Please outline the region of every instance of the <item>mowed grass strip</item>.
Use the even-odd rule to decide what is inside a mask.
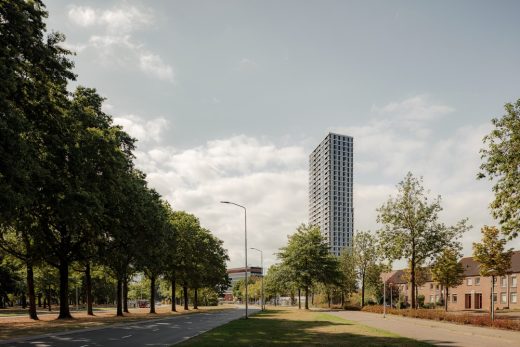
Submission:
[[[252,316],[247,320],[243,319],[236,320],[179,344],[179,346],[260,346],[290,345],[315,346],[432,346],[429,344],[406,338],[384,331],[363,325],[321,312],[292,309],[271,309]]]

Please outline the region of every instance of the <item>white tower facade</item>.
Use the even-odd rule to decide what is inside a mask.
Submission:
[[[331,254],[339,255],[343,248],[352,246],[354,225],[353,190],[353,137],[333,133],[329,133],[310,155],[309,160],[309,223],[320,227],[321,232],[326,237]]]

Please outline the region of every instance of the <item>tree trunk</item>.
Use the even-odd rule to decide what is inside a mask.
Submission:
[[[59,265],[60,285],[60,307],[58,319],[73,319],[70,313],[68,293],[69,286],[68,283],[69,271],[68,262],[62,258]]]
[[[123,311],[126,313],[130,313],[128,307],[128,290],[129,292],[128,285],[128,278],[126,274],[123,280]]]
[[[309,287],[305,287],[305,309],[308,310],[309,308],[308,301],[308,297]]]
[[[172,287],[172,291],[171,295],[172,299],[171,304],[171,311],[175,312],[176,310],[176,284],[175,277],[172,277],[171,285]]]
[[[411,288],[412,288],[411,303],[413,309],[417,309],[416,304],[416,293],[414,289],[415,287],[416,289],[415,269],[415,255],[416,254],[412,253],[411,262],[410,276]],[[415,249],[415,246],[413,242],[411,247]]]
[[[29,314],[30,318],[34,320],[38,320],[36,305],[35,295],[34,282],[33,267],[32,262],[28,260],[26,263],[27,269],[27,283],[28,287],[29,303]]]
[[[362,276],[362,280],[361,287],[362,285],[361,302],[361,307],[364,307],[365,303],[365,271],[363,271]]]
[[[85,269],[85,284],[86,288],[87,306],[87,314],[91,316],[93,316],[92,295],[92,281],[90,267],[90,263],[91,262],[87,261]]]
[[[343,309],[344,307],[345,302],[344,299],[344,293],[345,292],[341,291],[341,305]]]
[[[152,275],[150,278],[151,283],[150,286],[150,312],[148,313],[154,314],[156,313],[155,308],[155,279],[156,281],[155,275]]]
[[[328,306],[329,310],[331,306],[331,299],[330,292],[331,291],[327,290],[327,296]]]
[[[184,284],[183,286],[183,290],[184,306],[184,310],[188,310],[188,289],[186,284]]]
[[[194,290],[194,309],[198,309],[198,290],[196,287]]]
[[[51,311],[51,288],[49,284],[48,289],[48,297],[47,301],[48,305],[48,311]]]
[[[116,312],[116,316],[121,317],[123,316],[122,303],[122,279],[118,277],[117,281],[116,300],[117,311]]]
[[[448,300],[449,290],[447,285],[445,288],[445,299],[444,297],[445,305],[445,310],[447,313],[448,309]]]
[[[42,294],[40,293],[38,293],[37,297],[38,303],[38,307],[42,307],[42,299],[41,301],[42,297]]]
[[[495,276],[492,276],[491,287],[491,291],[490,306],[491,320],[494,321],[494,280]]]
[[[298,290],[298,308],[301,309],[301,291],[299,287]]]

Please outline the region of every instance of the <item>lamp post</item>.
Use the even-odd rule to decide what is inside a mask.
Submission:
[[[262,271],[261,284],[261,310],[264,310],[264,278],[263,269],[264,271],[263,264],[263,251],[259,249],[255,248],[250,248],[253,250],[259,251],[261,256],[261,267]]]
[[[246,207],[243,206],[229,201],[221,201],[221,203],[226,204],[231,204],[241,208],[244,210],[244,224],[245,246],[245,272],[244,270],[245,278],[245,319],[249,318],[248,317],[248,288],[247,273],[248,269],[247,256],[247,212]]]

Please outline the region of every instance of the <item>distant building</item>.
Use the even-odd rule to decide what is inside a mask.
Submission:
[[[331,254],[339,255],[343,247],[352,247],[354,224],[353,193],[353,137],[329,133],[309,156],[309,223],[320,227],[322,234],[326,237]]]
[[[455,310],[488,310],[490,306],[491,290],[491,277],[482,277],[479,273],[479,263],[471,257],[466,257],[459,260],[464,269],[462,285],[448,289],[448,309]],[[520,251],[515,251],[512,256],[510,268],[505,276],[495,277],[494,294],[494,304],[496,309],[520,309],[519,293],[520,263]],[[445,301],[445,290],[441,285],[428,278],[426,282],[418,288],[418,295],[423,295],[425,299],[425,304],[439,304]],[[383,278],[388,278],[387,285],[398,287],[399,291],[404,302],[409,304],[411,299],[411,285],[404,279],[404,270],[397,270],[383,275]]]
[[[234,301],[233,294],[233,286],[240,280],[245,280],[245,267],[239,268],[233,268],[226,270],[231,283],[230,285],[224,293],[224,301]],[[247,275],[248,279],[252,276],[262,277],[262,267],[248,267]]]

